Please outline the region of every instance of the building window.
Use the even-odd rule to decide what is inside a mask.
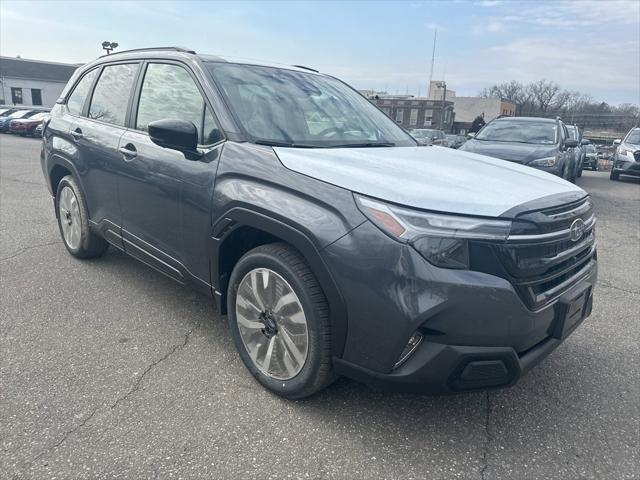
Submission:
[[[419,109],[411,109],[410,114],[410,118],[409,123],[411,126],[415,126],[417,124],[418,110]]]
[[[416,106],[420,105],[420,102],[418,101],[413,101],[412,100],[411,105]]]
[[[398,108],[396,111],[396,121],[399,123],[403,123],[404,121],[404,109],[402,108]]]
[[[390,116],[390,108],[388,107],[383,107],[382,110],[387,116]]]
[[[11,87],[11,91],[12,99],[13,104],[21,104],[23,103],[22,90],[21,88]]]
[[[390,105],[393,103],[389,100],[384,100],[383,103],[383,105]]]
[[[445,110],[445,122],[447,125],[450,121],[451,115],[451,110],[447,110],[449,109]]]
[[[424,120],[423,124],[425,127],[429,127],[432,125],[433,115],[433,110],[431,109],[426,109],[424,115]]]
[[[31,89],[32,105],[37,106],[43,105],[42,104],[42,100],[41,89]]]

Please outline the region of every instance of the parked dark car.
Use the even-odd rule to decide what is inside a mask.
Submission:
[[[589,144],[584,147],[585,151],[585,157],[583,165],[583,168],[588,168],[597,172],[598,168],[598,153],[596,148],[593,144]]]
[[[585,153],[584,147],[590,142],[582,138],[582,133],[577,125],[565,125],[569,134],[569,138],[578,142],[578,145],[572,149],[573,153],[573,160],[574,170],[572,174],[573,179],[581,177]]]
[[[8,132],[10,127],[11,120],[17,119],[28,118],[42,111],[40,110],[26,109],[24,110],[18,110],[6,116],[0,117],[0,132]]]
[[[617,147],[614,152],[613,161],[610,177],[613,180],[618,180],[620,175],[635,176],[640,176],[640,128],[632,128],[628,133],[623,140],[616,140]]]
[[[22,135],[22,136],[33,135],[35,134],[35,129],[45,121],[49,116],[49,112],[39,112],[27,118],[15,119],[10,122],[9,127],[9,131],[12,133]]]
[[[442,130],[430,129],[415,129],[410,131],[411,135],[422,145],[434,145],[447,147],[448,143],[447,138],[445,134]]]
[[[473,137],[459,148],[464,151],[482,154],[539,169],[571,181],[575,179],[574,150],[578,145],[578,141],[570,138],[566,127],[561,120],[532,117],[504,117],[495,119],[489,122]]]
[[[98,59],[76,70],[52,111],[44,132],[41,162],[64,244],[71,255],[83,259],[101,256],[111,245],[177,281],[214,297],[220,314],[227,314],[232,339],[245,366],[264,387],[289,399],[309,396],[342,375],[387,388],[437,393],[447,393],[511,385],[556,347],[590,314],[597,273],[594,208],[587,192],[561,179],[517,164],[452,149],[423,148],[397,124],[350,87],[335,78],[304,68],[237,63],[176,48],[118,52]]]

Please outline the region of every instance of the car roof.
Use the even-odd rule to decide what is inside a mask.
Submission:
[[[191,60],[196,59],[201,62],[208,63],[227,63],[243,65],[253,65],[292,70],[308,73],[321,74],[318,70],[308,67],[300,65],[290,65],[250,58],[204,54],[198,54],[193,50],[182,47],[151,47],[137,49],[125,50],[101,56],[81,68],[83,68],[121,59],[150,59],[157,58]]]
[[[500,117],[502,118],[497,118],[493,121],[511,121],[532,122],[538,122],[555,123],[556,119],[547,118],[539,117]]]

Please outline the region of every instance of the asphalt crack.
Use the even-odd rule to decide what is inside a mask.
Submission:
[[[481,480],[485,480],[486,472],[488,468],[488,457],[489,453],[490,445],[493,439],[490,430],[490,422],[491,410],[490,393],[488,390],[486,393],[486,411],[484,427],[485,431],[485,441],[483,445],[482,466],[480,472]]]
[[[51,446],[41,452],[29,462],[31,464],[35,462],[44,455],[49,452],[56,449],[66,441],[68,437],[87,424],[94,416],[99,409],[99,407],[97,407],[92,410],[92,412],[83,419],[80,423],[70,430],[64,433],[60,440]]]
[[[638,295],[640,295],[640,291],[626,289],[621,287],[619,287],[605,280],[601,280],[598,282],[598,286],[602,286],[603,287],[612,289],[627,293]]]
[[[125,401],[138,391],[143,380],[153,369],[179,351],[186,347],[192,334],[202,325],[198,323],[185,333],[183,342],[173,346],[167,353],[157,360],[149,364],[133,385],[127,392],[108,407],[108,411],[111,411],[121,403]],[[64,433],[62,437],[55,443],[38,454],[29,461],[27,465],[31,465],[43,456],[52,451],[58,448],[66,442],[70,436],[85,426],[101,409],[100,407],[95,407],[90,414],[85,417],[80,423],[68,431]]]
[[[48,246],[62,243],[62,241],[58,240],[56,241],[39,244],[31,245],[18,250],[14,252],[10,255],[5,257],[0,258],[0,262],[3,262],[21,255],[26,252],[33,249],[40,248]]]
[[[178,351],[183,349],[188,343],[190,337],[196,329],[200,327],[200,323],[198,323],[185,334],[183,343],[175,345],[171,350],[159,359],[153,362],[146,368],[126,394],[117,399],[108,409],[112,410],[127,399],[132,395],[138,391],[143,380],[151,370],[169,358]]]

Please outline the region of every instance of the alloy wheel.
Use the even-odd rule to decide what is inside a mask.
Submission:
[[[67,245],[70,249],[75,250],[80,246],[81,240],[81,225],[80,210],[77,198],[73,190],[69,186],[64,186],[60,192],[60,196],[58,204],[60,223],[64,240]]]
[[[236,298],[236,319],[241,339],[254,365],[264,374],[276,380],[289,380],[295,377],[303,368],[308,356],[309,342],[307,320],[301,301],[286,280],[276,272],[267,268],[257,268],[248,272],[239,283]]]

